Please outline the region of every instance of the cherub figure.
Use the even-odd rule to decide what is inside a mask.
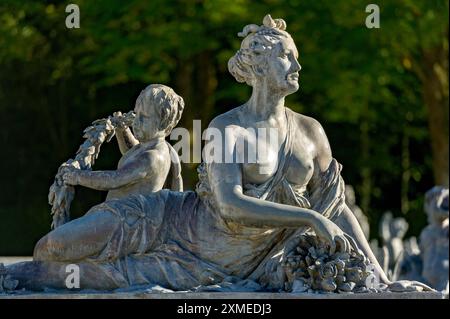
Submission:
[[[182,191],[181,171],[178,156],[174,149],[165,141],[165,137],[170,133],[181,117],[184,107],[184,100],[167,86],[157,84],[149,86],[143,90],[137,99],[135,106],[136,117],[132,125],[133,134],[129,128],[124,126],[116,129],[116,135],[122,156],[118,163],[117,170],[109,171],[94,171],[74,169],[68,169],[63,176],[64,182],[69,185],[79,185],[98,190],[108,190],[107,200],[122,198],[132,194],[147,194],[163,189],[170,172],[172,178],[170,188],[178,191]],[[114,115],[119,118],[122,114],[118,112]]]

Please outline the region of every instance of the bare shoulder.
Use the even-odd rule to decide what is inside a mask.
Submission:
[[[332,159],[332,154],[330,145],[328,139],[324,130],[320,122],[315,119],[311,117],[307,116],[295,112],[291,112],[295,115],[294,116],[297,127],[300,129],[300,133],[302,136],[305,135],[309,138],[314,145],[315,151],[315,157],[319,165],[321,170],[326,170],[328,167]]]
[[[135,160],[141,162],[143,166],[153,169],[160,169],[165,167],[171,161],[169,147],[164,143],[163,143],[151,148],[143,150],[136,158]]]
[[[238,113],[239,113],[240,107],[236,107],[225,113],[223,113],[217,116],[210,122],[208,127],[211,128],[216,128],[222,131],[223,129],[235,126],[240,126],[240,121]]]

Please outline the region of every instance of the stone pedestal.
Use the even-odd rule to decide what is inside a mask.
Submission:
[[[438,292],[383,293],[363,293],[355,294],[351,293],[345,294],[319,294],[297,293],[277,293],[255,292],[200,292],[196,293],[190,292],[157,292],[144,289],[140,289],[124,292],[117,292],[113,293],[107,292],[80,291],[76,292],[45,292],[41,293],[31,292],[19,292],[12,294],[0,294],[0,299],[291,299],[387,299],[449,299],[448,295]],[[0,263],[9,264],[17,262],[32,260],[32,257],[0,257]]]
[[[0,295],[0,299],[249,299],[253,300],[262,299],[287,299],[291,300],[300,299],[389,299],[448,299],[448,295],[436,292],[425,292],[395,293],[379,293],[343,294],[310,294],[304,293],[300,294],[284,293],[250,293],[214,292],[192,293],[183,292],[163,293],[149,293],[145,292],[102,293],[31,293],[12,295]]]

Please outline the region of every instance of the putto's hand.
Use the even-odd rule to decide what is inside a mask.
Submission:
[[[72,170],[67,170],[62,177],[63,180],[65,184],[74,186],[79,184],[79,174],[78,170],[74,169],[70,169]]]
[[[119,132],[124,130],[128,127],[125,123],[125,118],[124,120],[123,115],[121,111],[118,111],[113,113],[113,117],[115,122],[116,127],[116,131],[120,131]]]

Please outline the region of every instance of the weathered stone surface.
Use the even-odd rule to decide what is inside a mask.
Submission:
[[[169,293],[126,292],[124,293],[73,293],[69,294],[53,293],[35,293],[19,295],[0,295],[0,299],[250,299],[254,300],[261,299],[316,299],[405,299],[449,299],[448,295],[437,292],[414,292],[392,293],[387,292],[379,293],[343,294],[330,293],[332,294],[288,293],[226,293],[218,292],[196,293],[177,292]]]

